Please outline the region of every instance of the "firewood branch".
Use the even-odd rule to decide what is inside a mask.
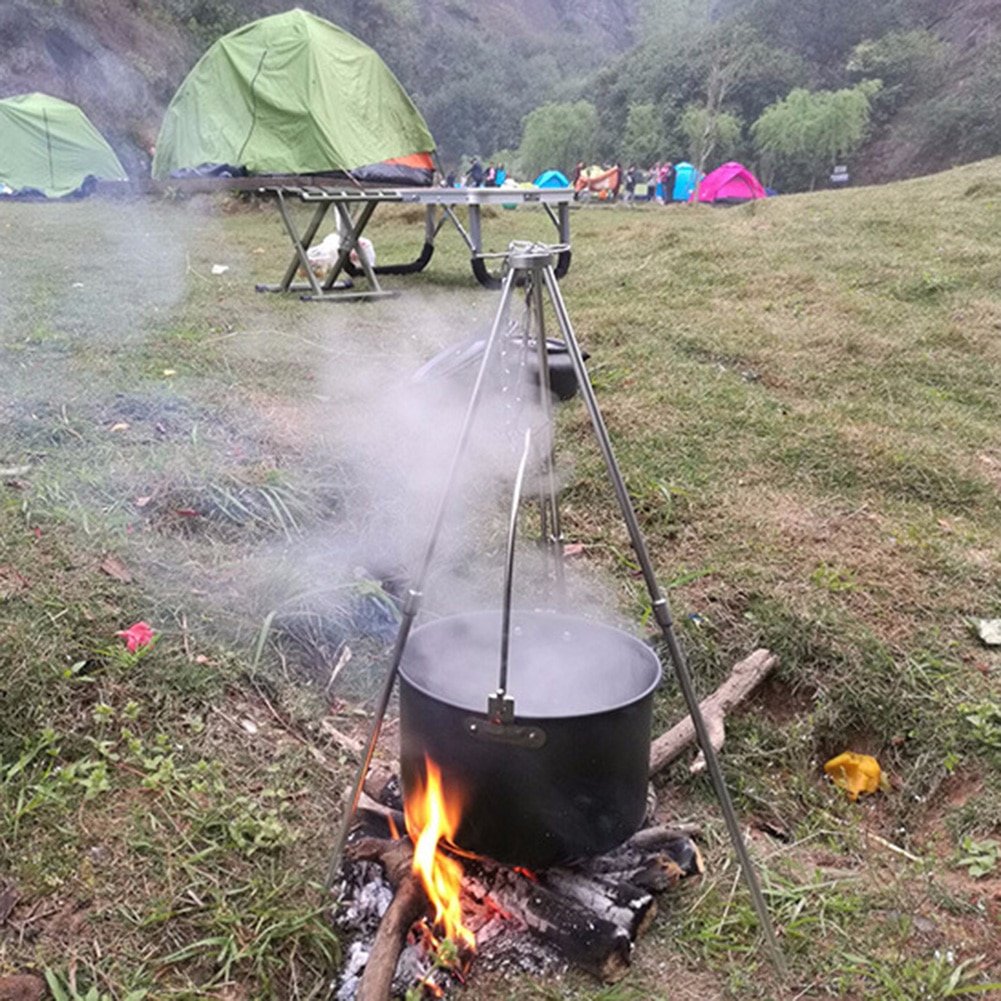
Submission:
[[[768,676],[778,663],[778,656],[765,649],[758,649],[734,666],[726,680],[709,696],[699,704],[708,729],[712,747],[718,751],[725,741],[725,718],[734,707],[742,703],[759,684]],[[652,742],[651,748],[649,774],[654,775],[679,757],[696,739],[695,729],[691,717],[687,717]],[[705,769],[705,756],[700,752],[689,769],[694,775]]]
[[[391,988],[399,957],[411,926],[425,911],[428,905],[427,898],[419,879],[412,871],[412,850],[409,838],[390,841],[374,838],[362,838],[348,846],[346,854],[352,859],[381,862],[394,892],[393,899],[381,921],[359,985],[355,1001],[387,1001],[391,994]]]

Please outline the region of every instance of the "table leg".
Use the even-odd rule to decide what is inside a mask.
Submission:
[[[382,291],[374,274],[371,265],[366,256],[358,247],[358,241],[376,208],[377,202],[371,201],[365,203],[357,219],[353,219],[347,205],[339,202],[335,207],[341,223],[341,246],[336,260],[322,287],[323,294],[331,291],[340,274],[344,271],[352,250],[358,249],[359,261],[372,290],[378,293]]]
[[[320,286],[312,269],[307,253],[329,207],[329,203],[323,202],[318,204],[312,218],[301,239],[298,235],[281,191],[276,192],[279,211],[284,225],[293,244],[294,252],[292,259],[280,283],[276,285],[257,285],[257,291],[286,292],[294,290],[293,280],[300,266],[305,272],[309,286],[314,293],[320,293]]]

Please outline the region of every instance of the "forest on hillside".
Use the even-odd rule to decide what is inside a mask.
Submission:
[[[560,121],[583,159],[633,161],[643,166],[662,158],[689,160],[705,168],[733,158],[752,163],[769,183],[789,191],[825,183],[833,164],[848,161],[853,175],[863,180],[889,180],[1001,153],[1001,2],[943,4],[937,0],[797,0],[652,0],[641,7],[636,33],[643,41],[593,74],[560,113],[537,111],[538,129],[529,118],[520,145],[524,166],[534,169],[544,148],[554,146],[554,121]]]
[[[847,162],[855,179],[880,181],[927,172],[1001,152],[1001,0],[796,0],[432,0],[300,0],[300,5],[338,24],[376,48],[414,98],[430,125],[446,168],[459,167],[473,155],[503,160],[525,177],[546,166],[567,169],[577,160],[630,161],[646,166],[658,159],[687,159],[707,168],[732,157],[749,162],[776,188],[795,190],[822,184],[834,162]],[[39,89],[80,103],[122,153],[150,145],[171,95],[201,52],[219,36],[251,19],[288,8],[288,0],[8,0],[0,8],[0,93]]]

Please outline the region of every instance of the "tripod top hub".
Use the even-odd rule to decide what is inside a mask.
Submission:
[[[554,257],[558,251],[558,248],[545,244],[539,243],[517,242],[510,243],[507,254],[507,262],[510,269],[537,270],[553,265]]]

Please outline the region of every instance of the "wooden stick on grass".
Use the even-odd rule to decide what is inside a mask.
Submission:
[[[713,748],[718,751],[723,745],[725,737],[725,716],[736,706],[743,702],[750,694],[771,672],[778,663],[778,656],[765,649],[758,649],[734,666],[726,680],[709,696],[699,704],[706,722]],[[651,746],[649,774],[654,775],[679,757],[696,740],[695,729],[690,717],[686,717],[654,741]],[[689,769],[694,775],[706,769],[701,750]]]

